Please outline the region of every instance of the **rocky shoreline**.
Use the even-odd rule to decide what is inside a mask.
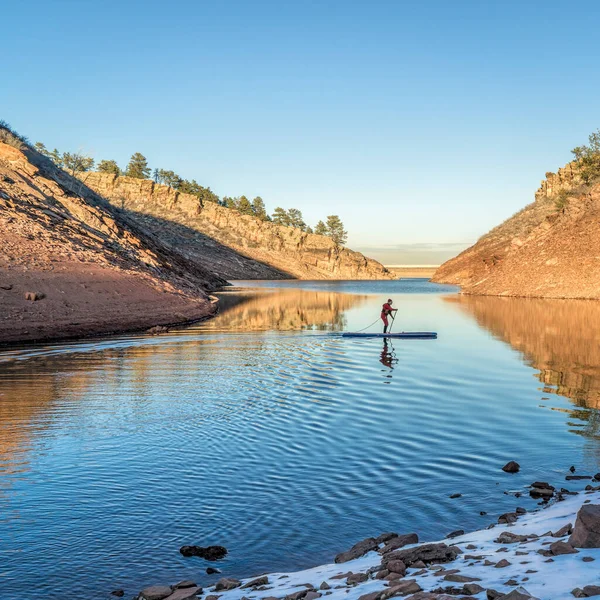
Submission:
[[[153,585],[142,590],[134,599],[141,600],[314,600],[328,596],[333,600],[387,600],[393,597],[403,597],[412,600],[447,600],[465,598],[519,600],[554,600],[600,596],[600,573],[594,561],[600,560],[600,476],[576,475],[572,473],[564,478],[577,489],[556,488],[546,482],[534,482],[525,492],[540,500],[541,508],[531,512],[518,507],[512,512],[503,514],[487,528],[469,533],[454,531],[438,542],[420,543],[416,533],[386,533],[360,541],[350,549],[337,555],[334,563],[292,573],[274,573],[241,580],[228,576],[220,579],[206,591],[192,581],[183,581],[173,585]]]

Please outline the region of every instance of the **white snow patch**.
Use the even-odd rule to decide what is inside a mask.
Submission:
[[[441,565],[433,565],[422,575],[411,575],[419,569],[408,569],[405,579],[415,579],[424,591],[447,586],[462,587],[462,584],[445,581],[440,576],[436,577],[434,569],[460,569],[460,574],[480,578],[477,583],[485,589],[491,588],[506,594],[517,587],[504,584],[510,579],[515,580],[532,595],[543,600],[571,600],[573,588],[592,584],[600,585],[600,549],[581,549],[579,553],[555,556],[551,562],[544,556],[537,553],[537,549],[547,549],[549,545],[543,542],[553,542],[560,538],[545,537],[522,543],[502,545],[493,541],[505,530],[519,535],[534,534],[541,536],[549,531],[555,532],[568,523],[575,524],[577,512],[586,499],[595,504],[600,502],[600,492],[581,492],[576,496],[571,496],[547,508],[524,515],[513,525],[497,525],[491,529],[479,530],[456,538],[440,540],[445,543],[459,546],[464,552],[455,561]],[[328,564],[297,572],[269,574],[269,589],[258,591],[237,588],[226,592],[218,592],[223,600],[239,600],[243,597],[259,600],[270,596],[279,598],[307,588],[301,584],[312,584],[317,590],[324,580],[332,587],[328,596],[323,590],[323,597],[332,600],[356,600],[364,594],[385,589],[388,585],[385,580],[372,579],[354,586],[346,586],[345,579],[332,579],[336,574],[365,572],[381,563],[381,556],[375,551],[360,558],[343,564]],[[505,558],[512,564],[504,568],[483,565],[485,558],[495,563]],[[481,560],[465,560],[464,555],[483,556]],[[596,562],[583,562],[583,556],[593,557]],[[472,598],[485,599],[485,591]],[[466,550],[468,544],[476,545],[476,549]],[[527,555],[516,555],[516,551],[527,552]],[[501,547],[507,548],[506,552],[496,552]],[[533,569],[536,573],[525,573]],[[253,580],[249,577],[243,583]],[[405,548],[421,545],[415,544]]]

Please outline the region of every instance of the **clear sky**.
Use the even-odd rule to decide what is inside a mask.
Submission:
[[[0,117],[29,138],[63,150],[84,150],[98,159],[115,158],[123,168],[134,151],[143,152],[152,167],[170,169],[210,187],[220,195],[262,196],[270,211],[277,206],[300,208],[311,225],[328,214],[339,214],[350,232],[349,247],[364,250],[387,263],[434,264],[456,253],[530,201],[544,174],[570,161],[570,150],[600,126],[600,3],[596,1],[461,0],[401,1],[178,1],[0,0],[0,17],[3,21],[0,69]]]

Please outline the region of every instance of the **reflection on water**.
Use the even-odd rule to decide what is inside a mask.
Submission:
[[[204,562],[182,558],[177,549],[184,544],[225,544],[231,552],[220,565],[226,575],[249,576],[263,571],[298,569],[331,560],[335,553],[362,538],[385,530],[418,531],[424,539],[438,538],[453,529],[482,527],[497,514],[514,509],[514,497],[502,494],[505,484],[516,489],[536,479],[559,477],[574,463],[581,471],[598,472],[596,425],[599,396],[596,304],[591,303],[458,297],[451,288],[413,282],[280,282],[222,293],[221,313],[215,320],[158,337],[132,336],[12,350],[0,355],[0,590],[12,600],[31,600],[31,589],[44,598],[95,597],[121,586],[131,598],[144,584],[192,578],[207,586]],[[347,339],[337,335],[341,329],[358,330],[377,320],[382,303],[390,296],[398,308],[397,330],[437,330],[438,340]],[[524,470],[505,481],[498,468],[509,459],[518,459]],[[458,502],[447,497],[456,491],[464,494]]]
[[[332,292],[297,289],[247,290],[243,288],[235,288],[219,294],[220,314],[205,326],[210,329],[226,329],[250,331],[258,331],[271,330],[282,331],[304,329],[323,331],[342,331],[347,327],[346,312],[365,303],[370,296],[355,294],[343,294]]]
[[[521,353],[529,364],[538,371],[537,377],[544,386],[544,393],[556,393],[572,400],[578,409],[566,410],[571,417],[586,424],[585,428],[576,432],[589,436],[599,436],[600,424],[598,408],[600,408],[600,316],[600,303],[586,300],[529,299],[494,297],[456,296],[445,298],[449,302],[455,303],[474,317],[480,325]]]
[[[474,316],[478,323],[487,329],[494,335],[522,353],[529,364],[540,371],[540,381],[551,386],[550,390],[570,398],[583,407],[600,408],[600,303],[593,301],[585,301],[491,297],[455,296],[446,300],[455,303]]]

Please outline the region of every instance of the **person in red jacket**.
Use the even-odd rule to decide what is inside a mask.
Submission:
[[[388,323],[388,316],[393,315],[391,314],[399,309],[392,308],[392,303],[393,303],[392,299],[388,299],[386,303],[383,304],[381,314],[381,318],[384,324],[383,333],[387,333]]]

